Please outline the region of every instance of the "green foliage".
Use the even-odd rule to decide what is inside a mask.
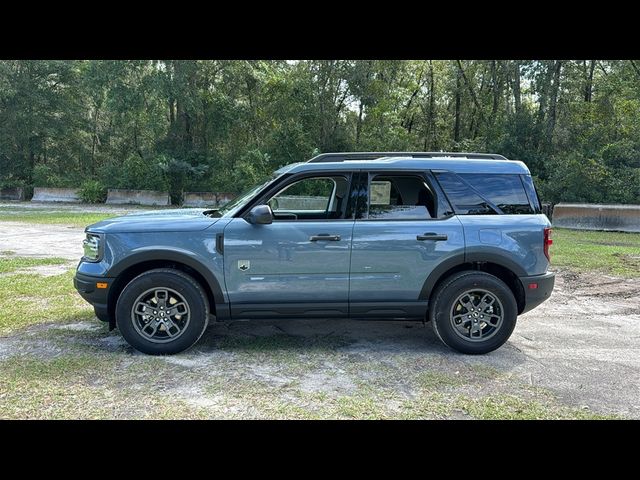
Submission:
[[[191,165],[187,161],[161,156],[158,164],[160,169],[164,173],[165,181],[169,188],[172,204],[181,204],[183,200],[183,193],[189,179],[193,181],[203,176],[208,169],[208,165],[203,164]]]
[[[33,186],[40,187],[67,188],[71,188],[77,185],[77,180],[73,174],[70,175],[60,171],[54,166],[43,164],[39,164],[34,167],[32,176],[33,180]]]
[[[169,190],[173,203],[180,203],[185,190],[238,192],[285,164],[307,160],[316,152],[336,151],[397,150],[492,151],[525,161],[538,180],[544,201],[556,202],[566,200],[640,203],[640,95],[638,62],[606,60],[478,60],[464,61],[336,60],[286,61],[151,60],[23,61],[0,61],[0,187],[26,186],[74,187],[91,178],[110,188]]]
[[[107,189],[101,182],[94,180],[85,180],[78,191],[78,195],[83,203],[102,203],[106,200],[107,194]]]

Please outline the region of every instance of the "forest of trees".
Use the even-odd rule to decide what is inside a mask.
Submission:
[[[81,187],[169,190],[174,203],[179,203],[183,191],[239,192],[286,163],[304,161],[321,152],[402,150],[494,152],[526,162],[536,179],[543,202],[574,201],[617,203],[640,203],[640,61],[560,60],[435,60],[237,61],[195,60],[85,61],[0,61],[0,188],[20,186]]]

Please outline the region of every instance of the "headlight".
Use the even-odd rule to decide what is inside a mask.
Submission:
[[[98,234],[86,233],[86,240],[83,240],[84,255],[83,259],[90,262],[96,262],[100,260],[102,252],[103,244],[104,240],[102,236]]]

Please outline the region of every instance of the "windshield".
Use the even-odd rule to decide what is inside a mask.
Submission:
[[[269,180],[251,188],[238,196],[220,208],[212,212],[212,216],[219,217],[232,217],[241,209],[260,191],[269,184],[276,179],[280,175],[274,175]]]

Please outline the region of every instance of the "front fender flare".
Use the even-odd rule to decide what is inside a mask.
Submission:
[[[186,250],[178,249],[156,248],[145,248],[134,253],[124,258],[109,269],[107,276],[116,278],[123,272],[129,268],[141,263],[151,261],[171,261],[183,264],[193,269],[205,279],[213,295],[216,305],[225,303],[224,295],[220,285],[214,274],[200,260],[198,256]]]

